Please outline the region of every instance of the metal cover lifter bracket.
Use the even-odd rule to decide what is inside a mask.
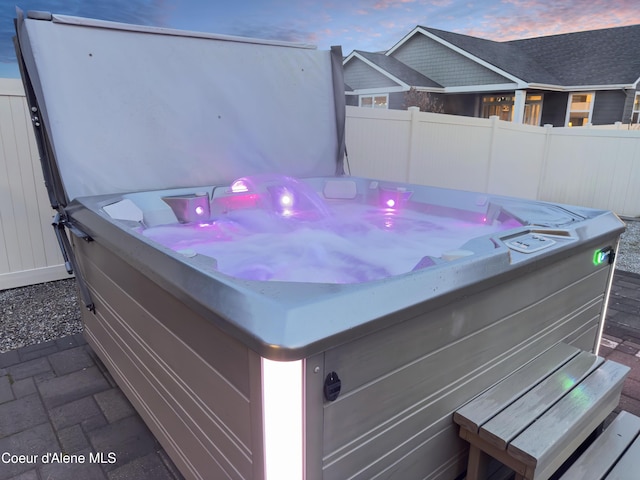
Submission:
[[[87,309],[95,314],[95,306],[92,300],[88,287],[80,270],[77,266],[77,262],[68,237],[65,231],[65,227],[75,235],[80,238],[89,242],[93,240],[91,237],[74,226],[70,223],[64,214],[57,213],[54,218],[52,225],[62,253],[66,269],[69,274],[75,273],[81,298]]]

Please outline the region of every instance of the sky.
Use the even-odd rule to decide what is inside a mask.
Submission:
[[[0,0],[0,78],[19,78],[12,39],[16,5],[24,11],[41,10],[55,13],[137,24],[314,44],[323,49],[340,44],[345,55],[356,49],[375,52],[389,50],[417,25],[421,25],[499,41],[635,24],[640,24],[640,10],[636,0],[360,0],[68,0]]]

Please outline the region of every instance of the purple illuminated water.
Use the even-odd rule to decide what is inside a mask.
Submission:
[[[351,201],[333,201],[323,205],[322,215],[297,217],[294,208],[298,192],[271,188],[271,199],[262,205],[262,209],[246,208],[224,213],[203,224],[174,224],[147,228],[142,233],[149,238],[176,251],[189,255],[200,254],[212,257],[211,262],[223,273],[243,279],[333,283],[357,283],[380,279],[409,272],[417,266],[432,265],[439,262],[443,253],[459,248],[470,239],[516,226],[497,223],[493,225],[427,214],[409,209],[380,208]]]

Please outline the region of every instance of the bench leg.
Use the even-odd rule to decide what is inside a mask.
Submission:
[[[470,445],[466,480],[483,480],[487,478],[488,466],[490,461],[490,457],[477,447],[473,445]]]

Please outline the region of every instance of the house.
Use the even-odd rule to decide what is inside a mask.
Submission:
[[[378,108],[405,109],[405,95],[412,87],[419,92],[426,92],[441,101],[444,113],[487,118],[495,115],[504,120],[534,125],[575,126],[612,124],[617,122],[638,124],[640,115],[640,95],[638,88],[640,77],[640,56],[637,49],[640,44],[640,25],[627,26],[501,42],[420,26],[416,27],[387,52],[374,53],[355,50],[344,59],[347,104]]]

